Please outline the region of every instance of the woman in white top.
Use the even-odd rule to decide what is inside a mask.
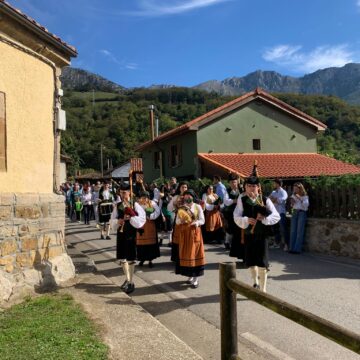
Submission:
[[[86,224],[90,224],[90,217],[92,205],[92,196],[91,187],[89,186],[85,189],[84,190],[81,199],[83,204],[84,214],[84,223]]]
[[[204,204],[205,212],[205,242],[210,242],[217,241],[219,244],[223,238],[223,222],[221,217],[220,210],[221,199],[213,190],[213,185],[209,185],[204,188],[205,192],[202,197],[202,200]]]
[[[309,205],[309,199],[302,183],[298,182],[293,185],[293,194],[290,199],[292,210],[291,226],[290,235],[290,248],[289,253],[297,254],[301,253],[304,240],[305,228],[307,217],[307,212]]]

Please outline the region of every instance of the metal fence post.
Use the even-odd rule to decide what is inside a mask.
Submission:
[[[237,305],[236,298],[237,294],[228,288],[227,284],[230,279],[236,279],[236,263],[221,263],[219,268],[220,284],[220,301],[221,323],[221,360],[227,360],[237,358],[238,353],[237,326]]]

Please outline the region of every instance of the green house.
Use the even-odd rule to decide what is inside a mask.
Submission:
[[[329,168],[338,168],[345,164],[336,160],[317,154],[317,145],[316,141],[317,133],[326,129],[326,125],[312,117],[274,97],[259,88],[157,137],[152,141],[144,143],[138,147],[143,159],[144,180],[148,182],[160,177],[169,177],[173,176],[183,179],[192,179],[216,174],[225,175],[230,172],[235,172],[244,177],[250,173],[254,159],[258,159],[260,175],[268,177],[299,178],[306,176],[317,176],[330,171]],[[349,169],[339,169],[342,174],[360,170],[356,167]],[[312,169],[308,175],[306,172],[308,168]]]

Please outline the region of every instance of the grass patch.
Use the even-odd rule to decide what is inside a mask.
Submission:
[[[30,360],[41,359],[54,360],[63,359],[70,360],[74,359],[99,360],[107,359],[108,348],[98,338],[96,326],[88,318],[79,305],[75,303],[70,295],[64,294],[45,295],[34,299],[29,298],[24,302],[0,313],[0,360]]]

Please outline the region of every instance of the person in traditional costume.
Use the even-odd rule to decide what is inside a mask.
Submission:
[[[259,180],[257,176],[251,176],[245,180],[245,192],[242,196],[238,196],[237,205],[234,211],[234,222],[242,229],[242,233],[244,245],[244,260],[245,264],[250,270],[251,276],[255,287],[266,293],[267,275],[269,268],[267,232],[265,227],[276,224],[280,219],[280,216],[272,202],[269,198],[264,197],[261,193],[261,189]]]
[[[158,205],[154,200],[150,200],[150,195],[148,191],[144,191],[139,194],[138,202],[142,207],[146,214],[146,222],[144,226],[137,231],[136,243],[137,245],[137,260],[141,262],[139,262],[139,266],[143,266],[144,261],[149,261],[149,267],[152,268],[153,266],[152,260],[160,256],[160,250],[159,246],[157,230],[155,221],[160,215],[161,211]]]
[[[223,215],[225,222],[225,248],[230,250],[229,256],[238,258],[239,260],[243,260],[244,256],[244,246],[241,242],[241,232],[239,227],[235,224],[233,214],[236,207],[238,197],[242,194],[243,190],[240,184],[239,176],[235,173],[231,173],[228,178],[229,186],[225,195],[223,203],[224,206],[222,210]]]
[[[175,223],[175,231],[177,242],[173,244],[173,257],[175,261],[175,273],[188,277],[187,283],[193,288],[197,288],[199,286],[199,282],[198,278],[204,274],[205,258],[203,240],[201,231],[201,227],[205,222],[203,210],[199,204],[194,203],[194,199],[196,199],[196,195],[193,190],[188,190],[183,193],[183,205],[178,208]]]
[[[173,221],[174,225],[172,233],[169,234],[169,242],[171,245],[178,244],[178,242],[176,238],[175,227],[176,229],[176,221],[175,223],[176,215],[178,210],[183,204],[183,194],[188,188],[188,183],[186,182],[180,182],[178,186],[174,196],[173,196],[168,204],[167,208],[169,212],[173,214]],[[173,254],[171,258],[173,262]]]
[[[137,248],[136,244],[137,230],[143,227],[146,222],[146,213],[142,206],[137,202],[132,202],[130,194],[130,186],[122,183],[120,193],[121,199],[122,201],[117,204],[118,220],[118,226],[116,244],[116,257],[120,262],[126,278],[124,282],[121,286],[121,289],[128,294],[132,293],[135,289],[133,278],[137,256]]]
[[[110,220],[113,209],[113,203],[115,199],[113,194],[110,190],[110,185],[106,181],[99,191],[99,203],[98,207],[99,219],[100,227],[101,239],[111,239],[110,234]]]
[[[204,205],[205,211],[205,223],[204,242],[208,242],[210,243],[214,241],[218,242],[222,240],[223,236],[223,222],[220,211],[220,207],[222,200],[213,190],[213,185],[207,185],[204,190],[204,193],[202,197],[202,201]]]

